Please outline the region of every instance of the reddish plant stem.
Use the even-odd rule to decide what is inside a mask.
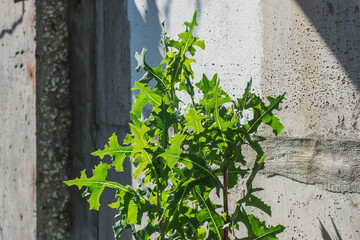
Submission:
[[[223,181],[224,187],[223,201],[225,217],[225,224],[227,223],[228,217],[228,162],[226,158],[224,166],[224,177]],[[229,235],[229,230],[227,226],[224,230],[224,239],[222,240],[228,240],[229,238],[228,233]]]
[[[160,197],[161,199],[160,188],[160,183],[158,178],[158,176],[156,180],[157,182],[156,186],[157,190],[157,194],[156,192],[157,200],[157,205],[160,210],[161,210],[161,201]],[[161,239],[162,240],[164,240],[164,236],[162,232],[162,221],[161,218],[159,224],[159,228]]]

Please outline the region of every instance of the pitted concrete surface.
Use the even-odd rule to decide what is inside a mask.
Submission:
[[[35,4],[33,0],[19,2],[0,0],[0,106],[0,219],[0,240],[17,239],[23,239],[36,240],[36,160],[35,87]]]
[[[264,187],[264,183],[266,183],[265,190],[256,195],[263,197],[265,203],[269,204],[272,208],[272,217],[269,217],[264,214],[259,215],[269,224],[276,225],[280,223],[287,227],[285,231],[279,235],[279,239],[289,239],[296,240],[300,239],[311,240],[332,240],[330,239],[356,240],[360,239],[359,218],[360,220],[360,194],[356,193],[336,193],[325,190],[319,185],[306,185],[301,183],[295,182],[290,179],[279,176],[268,178],[264,176],[258,176],[257,180],[258,186]],[[337,230],[341,238],[335,238]],[[330,238],[325,238],[327,232]]]
[[[283,104],[283,110],[279,115],[286,127],[280,137],[268,139],[263,145],[267,156],[265,174],[273,178],[260,177],[257,181],[266,190],[261,194],[273,208],[273,223],[284,223],[287,227],[286,232],[281,235],[283,239],[325,239],[326,231],[331,236],[335,236],[337,229],[342,239],[360,239],[358,224],[360,217],[359,207],[360,203],[360,173],[359,102],[360,65],[359,60],[360,30],[359,1],[310,1],[306,0],[290,1],[275,1],[265,0],[263,4],[263,13],[264,33],[263,37],[264,55],[261,88],[263,95],[274,95],[286,91],[287,97]],[[271,136],[266,129],[264,134]]]
[[[262,90],[264,94],[276,94],[286,91],[287,95],[284,108],[280,115],[286,125],[286,129],[283,135],[302,138],[310,137],[337,138],[360,140],[359,126],[360,78],[359,72],[360,64],[358,60],[360,56],[360,26],[359,1],[311,1],[307,0],[289,1],[263,1],[264,37],[264,53]]]

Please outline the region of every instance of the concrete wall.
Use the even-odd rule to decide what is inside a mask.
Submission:
[[[206,42],[206,51],[197,53],[197,65],[193,67],[196,80],[204,72],[210,75],[218,73],[224,89],[234,96],[240,96],[248,80],[253,77],[254,91],[264,96],[288,92],[280,116],[286,128],[280,137],[272,138],[265,127],[262,132],[271,138],[263,145],[268,154],[266,171],[257,179],[265,189],[261,196],[273,207],[273,217],[269,221],[274,224],[281,223],[288,227],[281,239],[328,239],[338,231],[342,239],[360,239],[358,224],[360,217],[359,121],[360,17],[358,0],[335,1],[287,0],[240,0],[210,1],[123,0],[37,1],[35,14],[35,1],[0,1],[0,63],[0,137],[0,179],[3,184],[0,190],[0,239],[46,239],[112,239],[113,212],[105,207],[98,212],[88,210],[88,205],[75,187],[70,194],[63,183],[65,179],[77,177],[84,168],[91,169],[99,160],[89,157],[91,152],[103,146],[115,130],[121,138],[128,130],[129,111],[134,96],[129,89],[140,76],[133,69],[137,66],[132,52],[148,48],[148,61],[153,67],[160,62],[163,53],[159,47],[162,20],[166,20],[167,31],[173,38],[184,29],[183,22],[191,19],[193,12],[197,9],[199,26],[195,33]],[[128,174],[119,175],[113,174],[112,179],[131,184]],[[242,190],[240,186],[233,194],[241,194]]]
[[[99,162],[99,158],[91,157],[90,153],[104,147],[112,133],[116,132],[120,139],[124,137],[128,130],[129,113],[131,108],[130,92],[129,27],[127,16],[127,1],[111,0],[102,0],[86,1],[70,1],[69,29],[70,33],[70,54],[71,64],[70,68],[72,113],[72,122],[70,158],[71,164],[71,178],[79,177],[82,170],[86,169],[90,170]],[[89,205],[87,201],[81,198],[81,193],[75,186],[71,191],[71,220],[70,239],[97,239],[104,240],[113,239],[112,226],[116,212],[106,206],[113,201],[114,192],[105,190],[105,195],[101,199],[103,203],[99,212],[93,210],[89,212]],[[130,169],[128,164],[123,175],[112,173],[109,177],[115,181],[119,181],[124,184],[130,184]],[[125,234],[122,239],[129,239],[129,235]]]
[[[224,1],[220,4],[214,1],[183,1],[179,2],[138,0],[128,2],[131,34],[130,51],[139,51],[145,46],[148,50],[147,59],[152,66],[157,66],[162,54],[159,44],[161,29],[158,24],[166,19],[166,28],[172,37],[183,30],[182,22],[190,20],[194,10],[198,10],[199,27],[195,33],[205,41],[207,49],[202,53],[198,51],[197,56],[195,82],[204,71],[210,75],[218,73],[224,88],[234,96],[240,96],[247,81],[252,77],[254,81],[254,91],[264,96],[280,94],[286,90],[287,94],[280,116],[286,128],[278,138],[272,138],[269,129],[264,128],[262,133],[270,138],[264,145],[268,157],[266,173],[258,178],[258,183],[266,188],[262,195],[273,208],[273,218],[269,221],[274,224],[281,223],[287,226],[286,232],[281,235],[281,239],[328,239],[326,234],[335,235],[336,229],[343,239],[360,239],[357,224],[360,219],[359,207],[360,201],[359,183],[360,179],[359,158],[360,149],[359,138],[359,60],[360,27],[359,20],[359,1],[292,1],[288,0],[274,1]],[[140,76],[132,71],[132,84]],[[132,58],[131,67],[135,69],[136,61]],[[234,194],[241,194],[241,186]]]
[[[36,129],[35,118],[35,40],[35,5],[33,0],[19,2],[0,0],[0,7],[0,121],[0,194],[0,240],[15,239],[35,239],[36,235],[36,140],[35,133]]]
[[[269,179],[262,178],[258,181],[266,182],[264,195],[274,207],[274,218],[288,225],[287,231],[282,235],[284,239],[323,239],[326,230],[333,236],[337,228],[342,239],[360,239],[358,224],[360,220],[360,175],[359,108],[360,64],[358,60],[360,56],[360,26],[359,1],[310,1],[306,0],[290,1],[270,1],[263,1],[264,34],[263,38],[264,56],[261,89],[264,95],[275,94],[286,91],[287,95],[283,110],[280,114],[286,128],[279,138],[269,140],[266,147],[268,153],[267,176],[276,176]]]

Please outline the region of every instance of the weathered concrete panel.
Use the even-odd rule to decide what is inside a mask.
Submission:
[[[281,236],[285,239],[324,239],[325,230],[334,236],[336,228],[343,239],[359,239],[358,223],[360,219],[359,209],[360,199],[360,181],[359,102],[360,62],[356,60],[360,57],[360,28],[359,1],[314,1],[306,0],[290,1],[286,0],[278,1],[265,0],[263,4],[263,12],[264,34],[263,39],[264,57],[261,89],[264,95],[274,95],[286,91],[287,95],[283,110],[279,115],[286,127],[281,137],[269,139],[264,145],[268,158],[265,173],[273,178],[260,177],[258,181],[266,190],[261,194],[273,207],[273,223],[282,222],[289,228]],[[324,228],[322,233],[321,224]]]
[[[264,176],[259,176],[257,180],[263,186],[266,182],[265,190],[257,195],[264,197],[264,201],[272,207],[272,218],[262,214],[264,219],[267,219],[267,223],[275,225],[280,223],[286,226],[285,232],[279,235],[279,239],[288,239],[297,240],[301,239],[310,240],[328,240],[337,239],[356,240],[360,239],[359,223],[360,215],[360,203],[359,205],[360,194],[356,193],[336,193],[325,190],[319,185],[307,185],[279,176],[268,178]],[[337,230],[341,238],[335,238]],[[326,231],[330,237],[326,237]]]
[[[360,57],[357,47],[360,43],[360,16],[354,12],[358,3],[351,1],[352,5],[346,1],[342,4],[337,4],[324,1],[315,3],[311,1],[284,1],[280,2],[264,1],[263,13],[264,17],[264,62],[262,90],[266,95],[287,91],[287,97],[284,103],[284,110],[279,114],[286,128],[282,136],[291,138],[288,143],[284,143],[280,154],[292,159],[280,168],[276,167],[275,171],[286,173],[291,166],[299,165],[299,169],[285,176],[310,184],[316,183],[328,185],[327,190],[343,192],[359,192],[358,186],[359,181],[359,151],[360,147],[358,126],[360,112],[358,107],[360,100],[358,88],[360,76],[352,73],[360,70],[360,63],[352,60]],[[306,173],[301,171],[304,162],[311,165],[311,172]],[[290,157],[292,152],[304,153],[299,157]],[[346,34],[342,27],[344,23],[350,34]],[[326,182],[336,182],[331,186]],[[282,165],[284,161],[277,161]],[[335,10],[337,14],[331,13]]]
[[[71,163],[71,178],[79,177],[82,170],[87,169],[89,173],[93,166],[99,162],[99,158],[91,157],[90,153],[104,147],[112,133],[116,132],[119,139],[123,139],[128,131],[129,114],[131,106],[130,86],[129,27],[127,16],[127,1],[109,0],[83,1],[70,1],[70,18],[71,100],[73,107],[73,122],[71,134],[71,147],[70,151]],[[112,226],[116,212],[109,208],[106,203],[113,201],[113,195],[105,189],[105,194],[101,199],[103,204],[98,212],[89,210],[89,205],[86,200],[81,198],[81,194],[75,186],[71,191],[71,208],[72,222],[70,239],[97,239],[102,240],[113,239]],[[124,184],[130,184],[131,180],[128,174],[131,171],[129,165],[124,165],[125,174],[112,174],[108,177]],[[129,239],[129,235],[124,234],[123,239]]]
[[[294,137],[307,137],[311,136],[318,137],[352,139],[360,139],[359,123],[360,79],[358,72],[360,68],[360,64],[358,60],[360,56],[360,33],[359,28],[360,24],[359,1],[312,1],[308,0],[290,1],[264,1],[263,11],[264,27],[264,58],[262,91],[267,94],[274,94],[287,91],[287,99],[284,105],[286,109],[280,115],[286,126],[285,134]]]
[[[36,240],[36,140],[35,133],[36,129],[35,120],[35,20],[35,0],[17,2],[0,0],[0,110],[0,184],[0,240],[15,239],[23,239]]]
[[[269,139],[266,143],[264,148],[268,156],[265,172],[268,176],[277,175],[281,175],[299,182],[310,184],[318,184],[329,191],[342,193],[349,192],[360,193],[360,145],[358,141],[353,140],[331,139],[297,138],[280,137]]]

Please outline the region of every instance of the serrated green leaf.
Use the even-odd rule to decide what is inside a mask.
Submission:
[[[165,151],[165,152],[159,155],[165,159],[166,163],[169,167],[171,170],[175,165],[175,164],[179,162],[180,157],[181,153],[181,144],[184,140],[186,136],[181,134],[177,134],[171,139],[170,140],[171,144]]]
[[[126,220],[131,223],[134,224],[140,224],[141,222],[141,218],[138,217],[140,217],[137,204],[135,201],[131,199],[128,203],[126,211]]]
[[[248,106],[250,101],[251,101],[251,94],[250,92],[252,84],[252,79],[249,79],[251,80],[247,83],[247,87],[246,87],[243,95],[242,98],[238,98],[236,104],[237,109],[242,113],[244,110],[249,108],[251,106]],[[242,118],[242,115],[241,116]]]
[[[144,169],[147,165],[152,163],[152,155],[145,149],[150,147],[144,137],[148,130],[150,130],[147,126],[143,125],[140,127],[141,126],[136,126],[132,124],[129,124],[132,132],[134,136],[133,147],[133,151],[131,156],[138,159],[136,155],[139,153],[141,154],[141,162],[139,166],[137,167],[140,169]]]
[[[198,236],[197,240],[201,240],[205,239],[206,235],[206,230],[204,228],[201,228],[197,229],[197,231]]]
[[[103,150],[99,150],[92,153],[90,153],[94,156],[98,156],[102,159],[107,155],[111,156],[113,159],[113,166],[115,166],[115,169],[120,172],[123,171],[123,162],[125,158],[130,156],[132,152],[133,148],[131,146],[129,147],[123,147],[119,145],[117,137],[115,133],[112,133],[114,134],[110,137],[107,145],[105,145]]]
[[[203,93],[205,96],[208,92],[212,91],[216,84],[217,78],[217,74],[214,75],[211,81],[210,82],[205,74],[203,74],[202,79],[201,81],[196,84],[195,84]]]
[[[272,127],[274,133],[277,135],[281,132],[284,127],[280,122],[278,118],[271,112],[274,110],[280,110],[280,105],[281,101],[285,98],[285,93],[275,98],[269,97],[266,98],[269,100],[270,104],[267,106],[262,102],[260,98],[254,95],[252,95],[252,99],[251,104],[250,104],[253,110],[254,118],[246,125],[245,126],[246,130],[250,133],[256,132],[258,127],[262,123],[264,123]]]
[[[214,118],[215,120],[215,124],[210,127],[211,128],[215,126],[219,128],[222,133],[228,129],[230,127],[234,126],[236,122],[236,118],[235,120],[234,118],[229,121],[225,121],[220,115],[220,108],[224,103],[231,102],[231,98],[224,92],[222,90],[220,86],[219,88],[219,83],[218,81],[213,91],[214,93],[212,98],[206,98],[207,102],[206,103],[205,108],[208,113],[213,109]]]
[[[229,102],[231,102],[231,98],[223,91],[219,85],[219,81],[217,81],[214,87],[208,92],[206,94],[203,99],[200,100],[200,102],[205,108],[207,114],[208,114],[214,110],[216,107],[217,111],[216,113],[218,116],[218,111],[220,107],[221,106],[226,103]]]
[[[113,226],[113,229],[115,240],[118,240],[121,236],[122,233],[125,229],[130,227],[129,225],[125,224],[123,220],[121,220],[117,221]]]
[[[166,84],[164,81],[165,78],[162,71],[162,67],[161,63],[157,68],[152,68],[146,63],[145,58],[145,57],[147,50],[146,48],[143,48],[141,53],[135,52],[135,57],[138,63],[138,65],[135,70],[139,73],[141,67],[145,70],[145,75],[144,73],[143,77],[138,81],[143,83],[147,86],[150,80],[155,79],[156,83],[157,81],[157,86],[160,90],[164,92],[168,89],[166,89]]]
[[[157,107],[161,105],[162,95],[161,91],[152,89],[147,87],[145,84],[139,82],[135,82],[135,87],[131,89],[134,90],[139,89],[140,93],[136,95],[136,99],[133,105],[133,113],[139,118],[141,118],[141,113],[144,107],[147,103],[150,103],[153,107]]]
[[[111,167],[110,165],[103,163],[98,164],[93,171],[93,177],[87,178],[85,170],[82,171],[80,178],[76,178],[65,182],[68,186],[76,185],[80,189],[86,186],[90,194],[88,201],[90,205],[90,209],[99,210],[100,204],[99,200],[102,193],[105,187],[108,187],[116,189],[120,191],[125,191],[131,193],[127,188],[115,182],[107,181],[107,175],[108,171]]]
[[[196,216],[198,220],[200,223],[208,219],[209,219],[209,230],[213,232],[219,238],[217,239],[222,239],[222,229],[221,229],[224,224],[224,222],[221,216],[216,213],[215,209],[216,209],[214,205],[209,198],[207,199],[204,198],[198,189],[195,188],[195,190],[196,196],[199,201],[204,207]]]
[[[232,162],[229,164],[228,171],[228,176],[229,174],[228,183],[228,188],[230,189],[234,187],[238,183],[240,179],[245,177],[250,172],[249,169],[242,169],[240,166],[236,167],[234,162]]]
[[[193,72],[191,67],[191,63],[196,62],[196,60],[195,59],[191,59],[184,57],[183,64],[183,66],[185,69],[193,79]]]
[[[197,40],[192,44],[199,47],[203,50],[205,50],[205,42],[202,40]]]
[[[257,197],[251,194],[248,198],[247,203],[248,206],[252,206],[257,208],[263,211],[271,217],[271,208],[260,199]]]
[[[172,110],[170,105],[166,104],[164,100],[162,100],[162,102],[160,106],[156,109],[158,112],[153,111],[152,114],[152,119],[148,121],[150,122],[149,126],[158,128],[160,130],[159,135],[161,144],[163,148],[166,148],[168,144],[169,140],[169,136],[168,135],[169,129],[172,125],[181,121],[183,117],[180,113],[179,111],[175,111],[175,112]]]
[[[141,219],[143,212],[139,210],[141,207],[137,206],[141,203],[139,202],[135,202],[133,198],[134,194],[129,194],[128,192],[120,191],[116,196],[118,197],[117,201],[110,204],[108,206],[112,208],[120,211],[120,214],[124,223],[139,224],[141,223]]]
[[[147,50],[146,48],[143,48],[140,54],[136,51],[135,52],[135,59],[137,60],[138,64],[138,65],[135,69],[138,73],[140,70],[140,68],[144,68],[145,66],[145,57]]]
[[[192,108],[191,107],[189,111],[185,116],[186,121],[186,125],[185,129],[187,129],[192,128],[195,134],[196,132],[197,134],[202,132],[205,130],[202,125],[202,120],[206,118],[206,117],[198,114],[202,111],[200,110],[196,111],[196,110]]]
[[[272,226],[267,227],[265,223],[266,222],[260,222],[258,218],[256,218],[253,214],[249,214],[248,217],[252,230],[255,236],[254,240],[277,240],[279,239],[275,236],[278,234],[284,231],[285,228],[282,225]]]

